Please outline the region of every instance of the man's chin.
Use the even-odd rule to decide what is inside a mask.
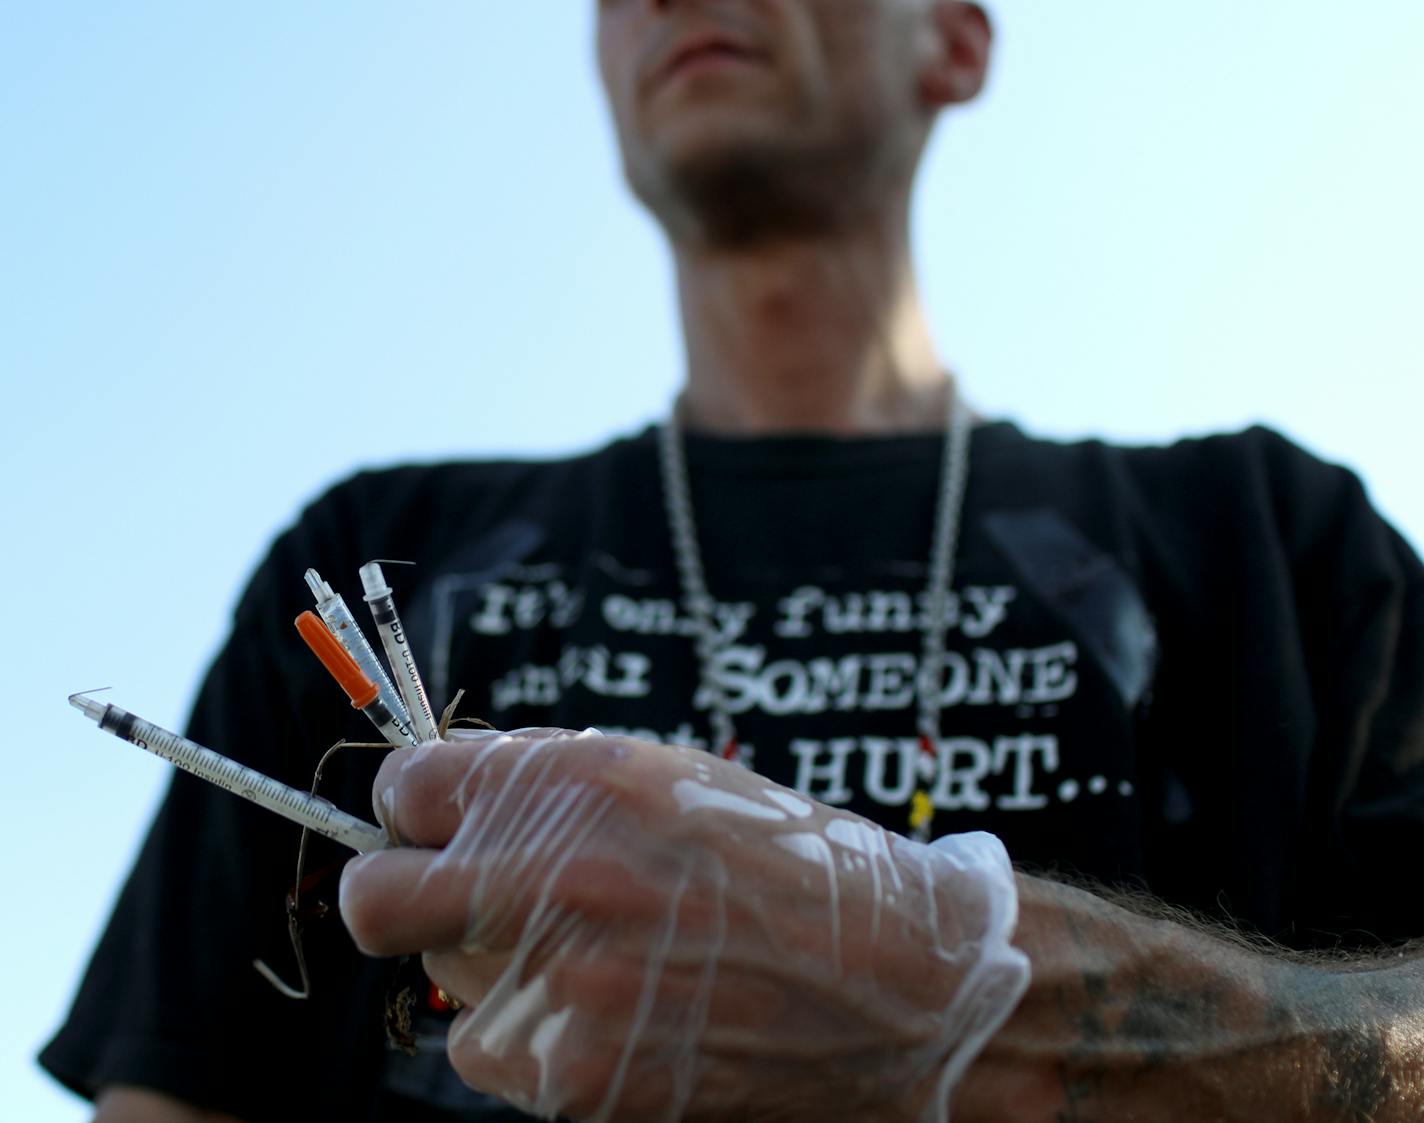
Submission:
[[[629,170],[633,190],[678,244],[738,248],[798,237],[814,237],[831,231],[845,220],[853,186],[826,161],[782,136],[771,140],[750,136],[743,130],[739,135],[719,138],[699,137],[699,142],[665,154],[654,166]]]
[[[805,137],[805,127],[769,111],[768,107],[743,99],[725,99],[689,107],[656,124],[650,144],[651,159],[670,168],[749,159],[765,159],[768,154],[796,146]]]

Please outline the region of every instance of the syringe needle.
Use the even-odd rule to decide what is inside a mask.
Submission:
[[[83,713],[93,721],[100,721],[107,704],[97,701],[86,693],[77,693],[69,696],[69,703]]]

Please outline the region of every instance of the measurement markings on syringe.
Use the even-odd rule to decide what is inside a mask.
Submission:
[[[380,828],[343,811],[327,800],[287,784],[146,721],[115,706],[107,706],[80,694],[72,695],[69,701],[105,731],[156,755],[222,789],[283,814],[287,818],[363,853],[386,845],[388,840]]]
[[[250,800],[266,799],[295,811],[304,810],[322,826],[329,826],[337,808],[327,800],[290,787],[208,749],[191,749],[175,737],[171,740],[155,737],[153,747],[173,763],[210,781],[224,790]],[[142,747],[151,747],[133,738],[127,738]]]

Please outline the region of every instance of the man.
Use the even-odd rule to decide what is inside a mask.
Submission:
[[[244,967],[282,954],[290,833],[226,795],[177,778],[66,1027],[43,1059],[64,1080],[99,1097],[99,1119],[513,1118],[494,1098],[595,1119],[937,1119],[978,1120],[1415,1119],[1424,1111],[1424,961],[1389,945],[1424,934],[1424,907],[1405,868],[1424,837],[1421,569],[1348,477],[1261,431],[1152,451],[1048,445],[1001,424],[973,424],[938,361],[916,299],[906,231],[913,174],[937,111],[975,96],[988,64],[990,25],[976,4],[927,0],[604,0],[598,53],[632,187],[669,232],[687,341],[687,383],[675,423],[570,462],[407,469],[358,477],[313,506],[258,572],[193,715],[194,738],[301,784],[326,743],[358,729],[287,634],[304,568],[344,574],[372,556],[414,556],[423,574],[404,591],[438,705],[463,685],[499,727],[552,726],[392,754],[374,777],[377,812],[406,845],[352,862],[341,877],[341,914],[359,946],[378,955],[421,954],[433,985],[417,995],[415,1057],[383,1047],[388,966],[361,958],[331,920],[307,922],[312,998],[289,1003]],[[1318,961],[1203,928],[1189,914],[1009,872],[997,836],[1018,865],[1091,879],[1108,895],[1136,888],[1301,949],[1340,949]],[[351,762],[337,798],[353,807],[378,765]],[[428,1041],[448,1025],[448,1052],[466,1092]]]

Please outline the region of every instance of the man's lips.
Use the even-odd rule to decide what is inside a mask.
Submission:
[[[748,45],[722,36],[700,36],[683,43],[673,50],[667,60],[656,70],[656,80],[659,84],[694,66],[755,62],[765,58],[763,53]]]

